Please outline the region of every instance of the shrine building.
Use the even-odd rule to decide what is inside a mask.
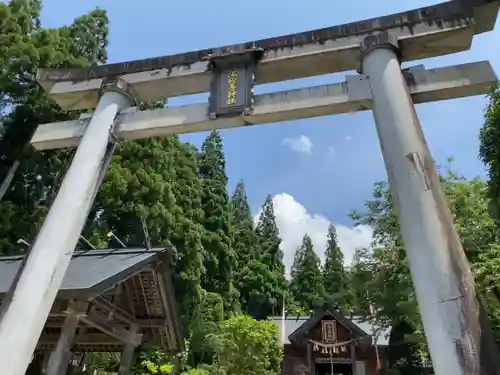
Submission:
[[[332,308],[324,307],[312,316],[286,316],[285,318],[277,316],[268,318],[279,326],[284,342],[284,360],[282,366],[282,375],[374,375],[377,369],[384,365],[386,361],[390,330],[380,330],[368,322],[364,322],[359,318],[347,318]],[[377,340],[373,340],[376,335]]]

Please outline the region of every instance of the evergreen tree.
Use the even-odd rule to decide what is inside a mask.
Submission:
[[[344,256],[338,244],[336,229],[334,225],[330,223],[327,236],[327,244],[325,254],[325,262],[323,270],[323,284],[325,289],[326,301],[330,304],[343,311],[348,310],[348,296],[346,274],[344,267]]]
[[[231,240],[237,261],[237,266],[234,276],[235,280],[235,284],[240,294],[240,303],[243,311],[257,318],[266,317],[261,315],[262,305],[266,305],[267,297],[267,293],[262,293],[261,279],[260,275],[261,271],[267,273],[268,271],[260,261],[261,255],[259,240],[254,230],[253,220],[246,195],[244,183],[241,180],[237,185],[231,199]]]
[[[250,210],[244,184],[241,180],[237,185],[230,201],[231,213],[231,234],[232,246],[238,262],[238,270],[242,266],[246,265],[250,260],[260,258],[259,240],[254,229],[253,219]]]
[[[46,198],[55,191],[64,173],[73,150],[62,150],[43,152],[35,152],[28,143],[38,124],[76,118],[79,113],[68,113],[60,109],[45,93],[36,81],[36,70],[40,68],[79,67],[106,62],[107,28],[108,21],[105,10],[95,10],[78,18],[70,25],[57,28],[43,28],[40,20],[41,0],[11,0],[0,4],[0,66],[0,130],[2,138],[0,142],[0,178],[2,182],[10,171],[16,171],[15,177],[0,204],[0,254],[16,253],[21,250],[16,243],[19,238],[32,241],[47,210]]]
[[[201,297],[201,281],[203,270],[203,257],[202,234],[204,230],[200,223],[203,213],[201,203],[201,184],[197,176],[197,152],[193,147],[181,143],[176,136],[138,141],[123,141],[118,144],[115,154],[109,166],[107,175],[96,198],[91,214],[99,220],[89,220],[84,234],[94,244],[104,246],[102,240],[110,229],[128,246],[145,246],[141,218],[145,220],[152,245],[174,245],[177,250],[174,273],[174,279],[176,294],[181,306],[181,312],[187,327],[191,318],[195,313]]]
[[[259,237],[262,248],[263,261],[273,269],[284,273],[283,254],[280,248],[281,240],[278,227],[276,223],[276,218],[274,212],[274,206],[272,201],[272,197],[268,194],[262,207],[262,212],[257,223],[256,232]]]
[[[320,260],[314,249],[311,238],[306,233],[302,241],[302,245],[297,250],[295,256],[291,274],[292,278],[290,285],[290,289],[295,302],[305,309],[313,311],[320,306],[324,300],[324,291]]]
[[[274,208],[271,196],[267,196],[263,205],[256,228],[256,232],[258,237],[261,251],[260,266],[260,270],[255,271],[262,282],[260,282],[262,290],[266,290],[267,297],[262,306],[261,314],[270,315],[275,313],[281,310],[283,302],[286,298],[287,292],[287,285],[285,277],[285,269],[283,261],[283,253],[280,248],[281,240],[274,212]]]
[[[304,250],[305,250],[303,246],[301,246],[296,248],[294,255],[294,260],[291,269],[291,276],[292,280],[296,278],[300,269],[304,256]]]
[[[203,216],[201,183],[197,175],[197,149],[193,146],[185,143],[181,143],[175,138],[175,159],[176,164],[173,184],[176,202],[182,212],[178,212],[179,221],[171,240],[178,250],[179,255],[175,267],[175,290],[182,307],[184,316],[188,319],[194,313],[202,295],[202,276],[204,272],[204,251],[202,240],[204,229],[201,223]]]
[[[203,225],[205,229],[203,239],[203,243],[205,250],[205,266],[206,270],[203,287],[208,291],[218,293],[223,296],[226,313],[230,313],[238,309],[238,294],[233,284],[233,275],[236,265],[235,255],[230,243],[229,200],[227,189],[228,178],[225,171],[225,159],[221,137],[216,131],[212,131],[203,143],[199,159],[199,175],[202,181],[202,204],[204,211]]]

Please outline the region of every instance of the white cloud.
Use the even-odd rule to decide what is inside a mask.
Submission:
[[[350,136],[346,136],[345,140],[347,141],[351,141],[352,139],[352,137]]]
[[[282,141],[282,144],[287,146],[294,151],[295,151],[299,153],[303,153],[310,154],[312,151],[313,147],[313,143],[310,138],[304,135],[301,135],[295,138],[287,138]]]
[[[296,201],[294,197],[285,193],[274,195],[273,200],[277,224],[279,228],[282,240],[281,247],[284,253],[284,260],[288,273],[293,262],[294,254],[296,249],[300,244],[305,233],[309,234],[315,247],[317,253],[323,262],[326,243],[326,239],[328,228],[331,222],[325,216],[309,213],[303,205]],[[369,247],[372,236],[372,229],[367,226],[349,227],[339,224],[335,224],[340,247],[344,255],[346,263],[351,263],[356,248],[365,247]]]

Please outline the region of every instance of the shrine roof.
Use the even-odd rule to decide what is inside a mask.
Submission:
[[[290,344],[289,336],[302,326],[304,324],[314,317],[314,315],[308,316],[285,316],[285,344]],[[377,330],[380,328],[377,326],[373,326],[362,317],[345,317],[345,319],[349,320],[357,326],[368,335],[371,336],[374,328]],[[387,346],[389,342],[389,336],[391,331],[390,327],[382,330],[378,340],[378,345],[383,346]],[[267,319],[271,321],[278,325],[280,332],[282,325],[282,316],[272,316]]]
[[[154,262],[158,254],[164,252],[165,248],[146,249],[142,248],[128,249],[104,249],[81,251],[75,251],[63,280],[58,296],[65,298],[92,296],[98,295]],[[0,258],[0,296],[7,292],[19,269],[24,258],[23,256],[6,256]]]
[[[121,352],[128,340],[138,340],[128,331],[132,325],[138,326],[142,343],[163,347],[165,351],[174,352],[182,350],[183,342],[174,290],[171,279],[170,268],[171,255],[175,250],[172,246],[152,248],[137,248],[85,250],[78,250],[74,252],[57,297],[54,302],[37,345],[37,350],[53,350],[59,338],[69,304],[78,301],[85,301],[88,305],[85,309],[85,320],[81,319],[80,325],[85,328],[76,335],[72,343],[72,350],[76,352]],[[0,303],[5,296],[23,264],[24,256],[0,257]]]

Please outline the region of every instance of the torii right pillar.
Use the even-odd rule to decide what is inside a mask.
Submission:
[[[391,190],[405,247],[434,370],[436,375],[500,375],[500,354],[494,340],[490,326],[484,310],[477,298],[472,274],[458,235],[432,158],[416,114],[407,84],[400,67],[400,52],[397,41],[388,31],[365,37],[361,47],[361,73],[368,76],[372,94],[374,117]]]

